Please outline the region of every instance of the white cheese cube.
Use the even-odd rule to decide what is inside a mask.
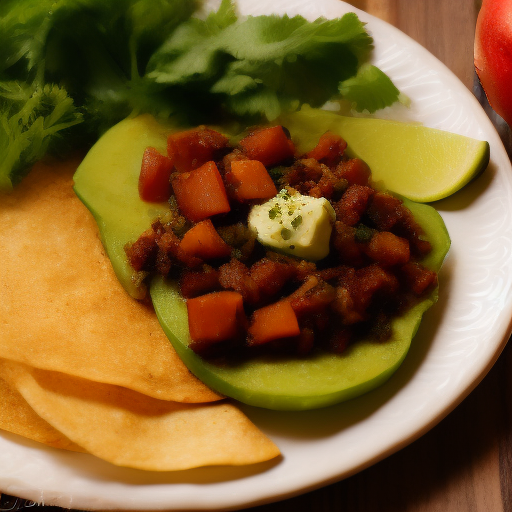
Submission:
[[[263,204],[253,206],[249,215],[248,222],[250,228],[255,232],[260,243],[280,251],[306,260],[315,261],[325,258],[329,252],[329,245],[333,224],[336,218],[334,210],[327,199],[305,196],[298,193],[291,195],[287,190],[281,190],[277,196]]]

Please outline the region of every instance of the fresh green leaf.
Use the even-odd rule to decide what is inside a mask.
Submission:
[[[242,117],[257,117],[262,115],[269,120],[273,120],[277,118],[283,110],[281,101],[276,92],[268,88],[260,87],[257,91],[246,94],[242,93],[233,96],[228,99],[229,109],[236,115]]]
[[[358,108],[373,111],[396,100],[396,91],[387,77],[375,69],[363,67],[372,49],[372,39],[354,12],[334,20],[320,19],[310,22],[300,16],[252,16],[238,20],[234,0],[222,0],[219,8],[200,18],[199,9],[202,0],[1,0],[0,5],[0,80],[2,84],[0,148],[9,148],[2,169],[3,188],[9,188],[43,149],[57,149],[59,141],[75,141],[79,132],[84,142],[94,141],[109,127],[128,116],[149,113],[163,119],[171,117],[188,124],[201,124],[228,120],[256,123],[277,118],[281,113],[295,110],[305,103],[318,107],[341,94]],[[52,113],[42,111],[41,104],[50,105]],[[59,109],[52,98],[63,100]]]
[[[321,18],[309,23],[303,16],[295,16],[291,18],[285,15],[281,17],[276,15],[249,17],[243,21],[227,28],[224,35],[225,41],[225,50],[239,60],[264,61],[288,59],[292,61],[295,56],[302,56],[310,60],[324,59],[324,53],[331,45],[344,46],[360,60],[367,57],[372,46],[372,39],[364,29],[364,25],[354,13],[348,13],[342,17],[332,20]]]
[[[29,85],[16,82],[0,83],[0,153],[2,157],[0,164],[0,191],[9,191],[25,174],[29,166],[44,156],[50,147],[59,136],[59,132],[80,123],[82,118],[65,90],[55,86],[47,85],[42,88],[33,88]]]
[[[46,36],[51,26],[50,19],[50,13],[56,0],[1,0],[0,5],[0,76],[8,69],[12,70],[11,78],[25,80],[27,73],[35,67],[43,59]]]
[[[263,116],[270,120],[274,119],[283,111],[298,108],[303,102],[318,107],[338,93],[339,83],[355,75],[361,60],[367,57],[372,48],[372,40],[355,14],[350,13],[337,20],[319,19],[311,23],[301,16],[292,17],[275,15],[251,17],[235,22],[234,18],[224,19],[216,12],[215,24],[209,16],[207,20],[193,19],[182,25],[154,56],[150,63],[148,77],[163,85],[172,86],[190,84],[200,84],[206,95],[210,93],[213,103],[221,103],[227,111],[239,116]]]
[[[371,113],[391,105],[399,99],[400,92],[392,82],[388,76],[375,66],[368,64],[364,64],[358,71],[357,75],[342,82],[339,89],[343,98],[352,102],[355,109],[360,112],[366,110]]]
[[[2,190],[8,189],[21,178],[35,158],[41,158],[47,150],[57,150],[59,141],[69,141],[76,131],[68,129],[84,120],[82,131],[86,143],[93,141],[105,130],[129,115],[144,112],[167,116],[173,112],[172,103],[164,99],[153,82],[140,78],[145,72],[150,57],[176,27],[189,18],[198,6],[198,0],[117,0],[111,3],[100,0],[3,0],[0,4],[0,80],[2,84],[0,110],[2,127],[0,133]]]
[[[230,0],[223,0],[219,9],[209,14],[205,20],[193,18],[181,25],[153,56],[149,63],[147,77],[165,85],[183,84],[192,80],[209,80],[217,75],[223,68],[223,61],[220,55],[223,45],[223,31],[238,20]]]

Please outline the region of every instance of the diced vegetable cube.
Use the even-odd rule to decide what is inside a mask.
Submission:
[[[282,300],[254,311],[248,331],[248,343],[251,345],[260,345],[276,339],[298,336],[300,331],[296,315],[289,301]]]
[[[231,249],[229,245],[225,243],[221,237],[217,232],[210,219],[207,219],[200,222],[187,231],[180,243],[180,249],[188,255],[200,258],[204,260],[226,257],[231,254]]]
[[[236,160],[231,163],[231,169],[229,175],[229,179],[234,188],[234,194],[237,200],[241,202],[260,199],[269,199],[273,197],[277,194],[277,190],[273,181],[264,165],[259,160]]]
[[[371,171],[369,167],[363,160],[356,158],[349,159],[351,160],[341,162],[337,167],[336,172],[340,179],[346,179],[350,185],[367,185],[371,174]]]
[[[247,321],[243,307],[243,299],[240,293],[232,291],[218,291],[187,300],[188,322],[192,342],[191,349],[199,352],[216,343],[237,338],[245,329]]]
[[[139,195],[142,200],[149,202],[164,202],[168,200],[171,194],[170,176],[173,168],[173,160],[152,147],[149,147],[144,150],[138,184]]]
[[[369,243],[365,246],[364,251],[370,258],[384,266],[402,265],[408,262],[410,258],[410,252],[409,243],[407,240],[387,231],[378,232],[373,235]]]
[[[211,161],[192,171],[175,175],[171,182],[174,193],[181,213],[188,219],[195,223],[217,214],[230,212],[230,207],[222,178],[214,162]]]
[[[174,165],[179,172],[188,172],[201,166],[211,160],[215,160],[218,153],[228,145],[229,139],[222,134],[214,130],[204,127],[194,129],[172,134],[168,137],[167,144],[167,150],[168,154],[174,161]]]
[[[427,291],[431,290],[437,283],[437,274],[433,271],[417,263],[409,262],[400,269],[402,275],[405,279],[406,284],[412,291],[415,295],[420,296]]]
[[[181,295],[187,299],[215,291],[220,287],[219,280],[219,271],[215,268],[204,265],[201,270],[185,270],[180,277],[179,282]]]
[[[249,159],[258,160],[266,166],[274,165],[293,157],[295,150],[293,142],[289,139],[284,131],[282,126],[277,126],[266,128],[256,131],[244,138],[239,143],[244,153]]]
[[[347,146],[346,141],[340,136],[331,132],[325,132],[320,138],[317,144],[306,156],[314,159],[329,166],[334,165],[340,161]]]

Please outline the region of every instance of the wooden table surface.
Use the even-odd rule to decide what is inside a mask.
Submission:
[[[336,511],[359,512],[468,512],[496,512],[512,510],[512,348],[508,346],[490,372],[472,393],[450,414],[428,433],[404,449],[369,468],[343,481],[291,499],[250,509],[255,512],[331,512]],[[473,57],[473,41],[478,5],[477,0],[353,0],[353,5],[393,24],[424,46],[451,69],[468,88],[472,89],[474,80]]]
[[[251,512],[435,512],[499,512],[512,510],[512,348],[509,344],[491,371],[471,394],[450,414],[428,433],[404,449],[371,467],[343,481],[292,499],[251,509]],[[473,52],[474,31],[479,4],[476,0],[353,0],[353,5],[391,23],[420,43],[450,68],[467,87],[472,90],[474,81]]]

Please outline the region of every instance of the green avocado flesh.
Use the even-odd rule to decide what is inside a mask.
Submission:
[[[383,343],[361,340],[354,344],[341,355],[323,353],[301,358],[257,358],[238,364],[213,364],[200,357],[188,347],[190,340],[186,303],[179,293],[176,283],[154,278],[150,286],[150,292],[156,313],[163,329],[179,355],[190,370],[207,385],[220,393],[251,405],[277,410],[302,410],[323,407],[361,395],[385,382],[398,367],[405,357],[423,314],[437,299],[437,289],[428,297],[393,322],[393,338]],[[123,248],[126,243],[134,240],[149,227],[151,220],[166,210],[166,204],[156,205],[143,202],[138,195],[138,178],[143,151],[148,146],[153,146],[165,153],[166,136],[173,128],[160,126],[149,115],[122,121],[106,133],[87,155],[75,174],[75,191],[97,220],[103,241],[118,278],[130,294],[137,298],[139,292],[133,281],[132,272],[126,260]],[[405,201],[424,230],[434,249],[422,263],[432,269],[438,271],[451,244],[443,219],[431,206]]]
[[[117,277],[129,294],[135,298],[141,298],[141,290],[137,285],[133,276],[133,270],[128,263],[124,249],[126,243],[137,239],[141,233],[148,229],[152,221],[168,209],[168,203],[157,204],[144,202],[139,198],[138,181],[143,153],[146,147],[152,146],[166,154],[166,138],[171,129],[158,124],[152,116],[141,116],[135,119],[126,120],[111,128],[90,150],[74,175],[74,191],[92,213],[98,225],[103,244],[111,261]]]

